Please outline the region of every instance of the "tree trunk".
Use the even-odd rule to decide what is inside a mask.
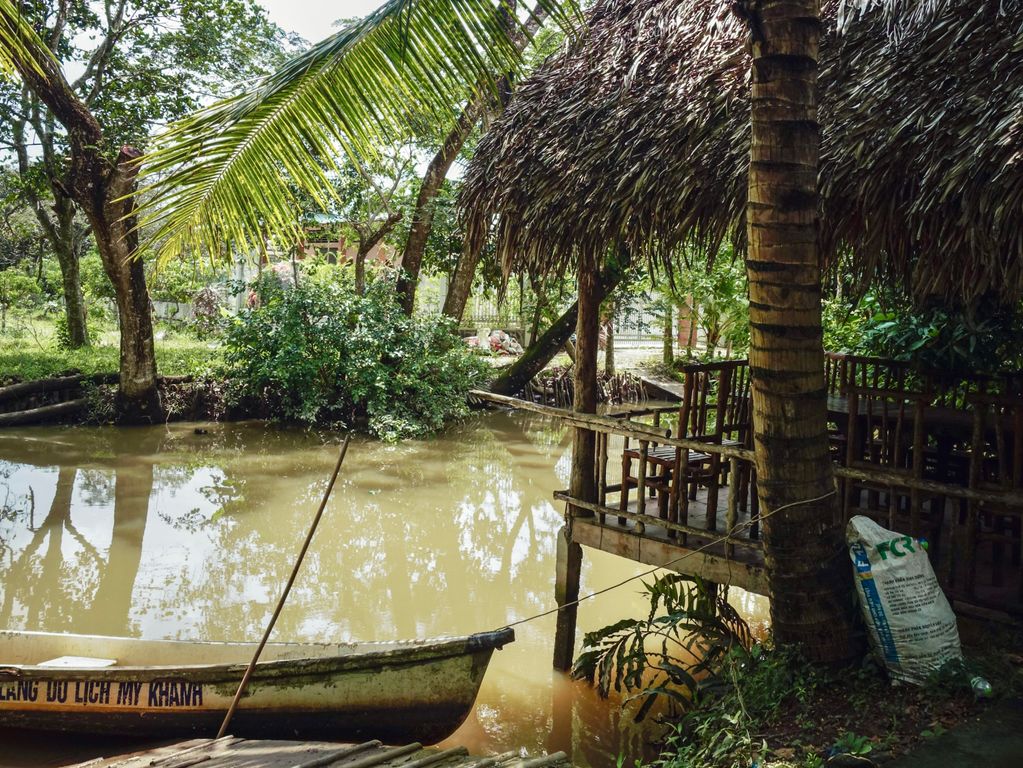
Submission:
[[[580,259],[578,274],[578,305],[576,329],[576,357],[574,371],[574,387],[573,412],[590,414],[595,413],[597,404],[597,363],[599,340],[599,328],[600,304],[605,293],[602,287],[598,268],[593,260]],[[570,496],[586,501],[596,501],[595,454],[596,434],[590,430],[576,428],[574,433],[570,489]],[[573,509],[573,514],[580,515],[593,514],[579,509]]]
[[[75,349],[89,344],[87,326],[85,301],[81,286],[79,257],[74,244],[58,239],[51,243],[59,264],[61,272],[69,348]]]
[[[403,213],[391,211],[375,231],[360,230],[359,237],[359,242],[355,259],[355,288],[358,296],[365,295],[366,283],[366,260],[372,251],[393,229],[402,218]],[[410,309],[407,314],[412,314]]]
[[[16,150],[18,171],[23,180],[25,193],[42,231],[44,240],[48,241],[57,258],[61,273],[68,337],[68,346],[73,349],[88,345],[88,339],[85,304],[80,281],[80,251],[76,236],[74,223],[76,212],[74,203],[66,194],[56,177],[58,171],[54,164],[54,139],[51,132],[38,137],[42,151],[44,170],[50,177],[49,186],[53,199],[52,205],[46,203],[37,192],[30,177],[33,169],[26,139],[25,124],[23,120],[12,123],[12,132]],[[26,91],[21,108],[28,110],[28,96]],[[40,250],[39,274],[42,275],[42,254]],[[52,208],[53,216],[46,211]]]
[[[457,322],[461,321],[471,290],[480,256],[480,251],[476,250],[472,252],[463,252],[452,275],[442,311],[444,315],[452,318]]]
[[[106,272],[114,287],[120,328],[120,384],[117,400],[118,420],[124,423],[155,423],[161,419],[162,411],[157,386],[157,374],[150,300],[145,280],[144,266],[137,253],[138,237],[135,227],[133,191],[138,166],[134,164],[140,153],[132,148],[123,147],[115,167],[107,180],[105,194],[101,205],[83,206],[91,223],[95,240]]]
[[[663,323],[662,350],[662,361],[665,366],[672,366],[674,363],[674,330],[673,307],[670,301],[666,300],[665,305]]]
[[[150,298],[146,287],[143,263],[125,248],[110,248],[113,253],[122,252],[129,261],[114,272],[107,265],[107,272],[115,286],[120,330],[120,385],[118,393],[118,420],[125,423],[156,423],[162,418],[162,411],[157,388],[157,374]]]
[[[366,270],[365,265],[367,253],[360,248],[355,257],[355,291],[358,296],[362,296],[365,294],[366,282]]]
[[[567,342],[576,326],[578,302],[576,302],[537,339],[532,344],[516,362],[505,369],[501,374],[489,387],[490,391],[507,396],[513,396],[519,393],[550,361]]]
[[[752,140],[747,213],[753,419],[758,488],[764,522],[764,545],[771,590],[772,629],[778,644],[798,644],[811,661],[828,662],[848,660],[859,652],[863,638],[855,631],[851,568],[845,553],[842,518],[834,493],[834,479],[828,448],[821,319],[821,278],[817,246],[817,181],[819,153],[816,95],[817,59],[820,29],[818,0],[763,0],[751,17],[753,62],[752,93]],[[795,505],[770,517],[774,511],[791,504]]]
[[[481,94],[466,106],[426,170],[418,194],[408,237],[403,253],[396,287],[401,305],[406,314],[411,315],[414,308],[415,296],[422,262],[433,221],[436,198],[450,168],[483,111],[487,94]]]

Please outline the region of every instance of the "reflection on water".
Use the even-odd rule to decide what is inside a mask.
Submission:
[[[148,428],[33,428],[0,432],[0,627],[183,639],[256,640],[268,619],[335,460],[338,436],[244,424],[184,425]],[[547,419],[519,414],[490,414],[472,419],[431,440],[393,446],[367,441],[353,443],[335,492],[274,635],[275,639],[344,641],[440,636],[495,628],[548,609],[553,603],[554,544],[562,513],[551,503],[551,491],[566,486],[571,442],[568,430]],[[580,765],[612,766],[620,753],[631,763],[649,733],[619,722],[617,712],[581,685],[551,676],[553,616],[517,628],[517,641],[494,656],[474,714],[450,741],[480,752],[564,750]],[[579,614],[581,632],[645,611],[638,582],[582,605]],[[586,550],[583,593],[603,587],[643,570],[626,560]],[[4,762],[38,763],[39,755],[29,743],[22,758],[8,750]],[[762,602],[745,597],[748,612],[764,614]]]

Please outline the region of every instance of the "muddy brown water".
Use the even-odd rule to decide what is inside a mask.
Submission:
[[[252,424],[178,424],[149,428],[30,428],[0,431],[0,628],[180,639],[256,640],[268,620],[335,461],[338,435]],[[555,536],[563,518],[550,493],[568,485],[571,431],[548,419],[524,414],[494,413],[474,417],[429,440],[387,445],[364,439],[354,441],[330,503],[273,639],[349,641],[441,636],[496,628],[552,608]],[[474,752],[566,750],[577,765],[610,768],[623,756],[630,766],[656,731],[653,722],[637,727],[586,686],[551,672],[553,616],[517,627],[517,641],[494,655],[472,716],[444,745],[464,745]],[[0,731],[0,766],[59,765],[139,747],[123,740],[46,736]],[[580,606],[580,632],[646,612],[638,581]],[[599,589],[646,570],[637,563],[586,549],[582,593]],[[740,593],[741,609],[756,623],[766,619],[765,601]]]

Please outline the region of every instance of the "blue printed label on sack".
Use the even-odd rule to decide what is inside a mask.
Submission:
[[[871,567],[867,553],[862,544],[855,544],[851,549],[855,568],[859,577],[858,581],[886,662],[891,665],[898,665],[900,661],[895,645],[893,636],[871,571]]]

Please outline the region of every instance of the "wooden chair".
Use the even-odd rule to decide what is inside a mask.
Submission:
[[[628,509],[630,488],[638,488],[638,507],[641,513],[645,508],[647,492],[657,497],[659,517],[675,522],[688,523],[689,501],[695,499],[699,485],[707,486],[707,529],[716,530],[718,491],[729,463],[722,461],[719,454],[641,443],[637,449],[626,444],[622,457],[622,483],[620,510]],[[745,359],[687,366],[683,370],[684,376],[683,401],[679,410],[677,435],[705,442],[727,445],[745,445],[749,439],[749,368]],[[748,492],[749,480],[747,476],[745,487]]]

